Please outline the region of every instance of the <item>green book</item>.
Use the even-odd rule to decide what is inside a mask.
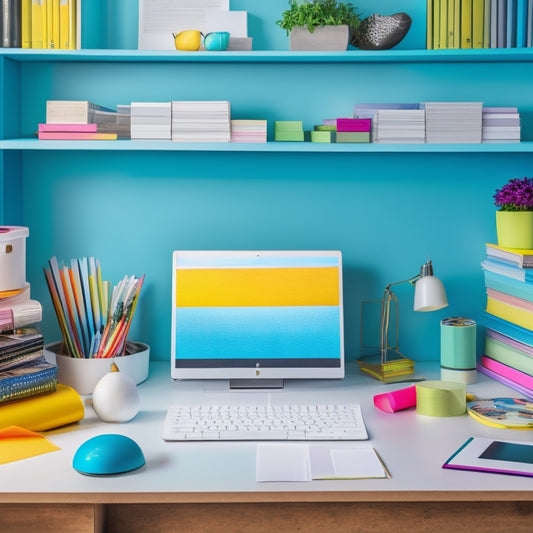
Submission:
[[[289,131],[275,131],[275,141],[304,141],[304,131],[294,131],[293,132]]]
[[[336,142],[341,143],[370,143],[370,132],[337,132],[336,138]]]
[[[330,143],[335,142],[335,131],[311,131],[311,142],[326,143]]]
[[[336,126],[334,125],[315,125],[314,128],[315,131],[331,131],[335,132],[336,130]]]
[[[303,125],[302,121],[275,121],[275,132],[299,132],[303,131]]]
[[[499,362],[533,376],[533,358],[527,354],[504,343],[486,336],[485,341],[485,355],[486,355]]]

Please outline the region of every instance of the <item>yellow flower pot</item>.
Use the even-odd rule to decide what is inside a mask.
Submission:
[[[499,246],[510,248],[533,250],[533,211],[497,211],[496,216],[497,236]]]

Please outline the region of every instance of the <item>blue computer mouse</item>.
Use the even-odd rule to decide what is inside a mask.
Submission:
[[[76,452],[73,459],[73,468],[82,474],[91,475],[106,475],[123,473],[137,469],[145,464],[145,459],[142,451],[138,444],[130,438],[119,434],[102,434],[94,437],[88,440],[81,445]]]

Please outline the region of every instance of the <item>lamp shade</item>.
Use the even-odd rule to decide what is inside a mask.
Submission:
[[[440,309],[448,305],[446,294],[443,283],[437,277],[430,275],[419,278],[415,285],[414,310],[426,312]]]

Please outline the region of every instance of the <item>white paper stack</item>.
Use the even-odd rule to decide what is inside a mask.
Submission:
[[[354,105],[353,112],[353,118],[369,118],[372,120],[371,133],[371,142],[386,142],[377,140],[377,134],[378,126],[376,118],[376,114],[378,110],[419,110],[419,103],[405,103],[388,102],[384,103],[358,103]],[[399,141],[403,143],[407,141]]]
[[[378,109],[373,120],[373,142],[380,143],[425,143],[425,114],[424,110],[399,109]]]
[[[520,116],[516,107],[484,107],[482,111],[482,143],[516,143],[520,142],[521,127],[520,120]]]
[[[419,105],[426,111],[426,143],[481,143],[482,137],[482,102],[427,102]]]
[[[231,114],[229,101],[172,101],[172,141],[181,142],[230,142],[231,132]]]
[[[171,102],[131,102],[131,139],[158,139],[171,140]]]
[[[253,143],[266,142],[267,138],[267,120],[231,120],[231,142],[246,142]]]

